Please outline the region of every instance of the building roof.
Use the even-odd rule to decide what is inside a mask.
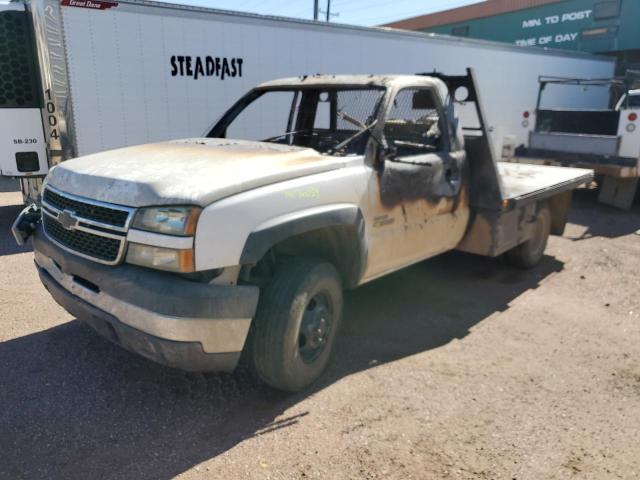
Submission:
[[[382,26],[410,30],[421,30],[435,26],[457,23],[479,18],[492,16],[558,2],[563,0],[486,0],[481,2],[465,6],[447,10],[431,14],[414,17],[390,23]]]

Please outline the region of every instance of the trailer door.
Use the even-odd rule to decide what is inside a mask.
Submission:
[[[23,4],[19,3],[0,4],[0,174],[4,176],[29,176],[46,174],[48,167],[41,109],[42,103],[38,87],[39,79],[30,17]]]

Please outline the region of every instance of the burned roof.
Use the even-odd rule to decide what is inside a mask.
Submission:
[[[292,87],[335,87],[339,86],[360,88],[369,86],[375,88],[393,88],[397,89],[411,87],[432,87],[436,89],[444,101],[448,92],[446,85],[439,79],[434,77],[419,75],[375,75],[371,74],[345,75],[316,75],[293,77],[278,79],[262,83],[255,88],[260,89],[272,89]]]

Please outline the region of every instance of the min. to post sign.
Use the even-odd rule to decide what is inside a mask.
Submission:
[[[522,31],[529,33],[526,37],[514,40],[516,44],[522,46],[552,46],[557,45],[561,47],[568,42],[575,42],[580,34],[577,23],[590,20],[593,13],[591,9],[587,9],[557,14],[534,17],[522,20]],[[540,34],[540,31],[548,30],[554,27],[568,27],[567,29],[561,28],[562,32]]]

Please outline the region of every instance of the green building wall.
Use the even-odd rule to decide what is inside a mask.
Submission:
[[[555,3],[459,23],[443,25],[426,29],[425,31],[525,45],[583,51],[595,53],[620,53],[624,51],[640,51],[640,0],[565,0]],[[629,52],[631,61],[637,56]]]

